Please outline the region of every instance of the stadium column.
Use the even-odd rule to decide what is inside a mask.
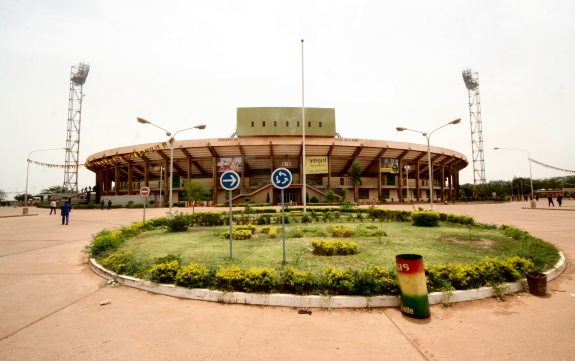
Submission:
[[[454,199],[459,200],[459,169],[455,168],[454,175],[455,181],[454,179],[455,189],[455,195]]]
[[[217,189],[218,191],[217,184],[218,180],[217,173],[217,158],[215,157],[213,157],[212,173],[213,175],[213,205],[217,204]]]
[[[105,171],[105,195],[107,195],[107,196],[111,194],[111,171],[109,166],[106,166]]]
[[[441,188],[441,202],[445,202],[445,195],[444,197],[445,191],[445,172],[444,165],[442,162],[440,165],[440,170]]]
[[[120,166],[117,162],[115,165],[115,193],[113,194],[118,195],[119,195],[120,187]]]
[[[453,199],[452,178],[452,167],[450,166],[448,170],[448,189],[449,195],[448,199],[451,203]]]
[[[420,164],[418,160],[416,163],[416,199],[418,203],[420,200]]]
[[[378,200],[381,200],[382,190],[382,182],[381,163],[381,157],[379,157],[377,162],[378,166],[377,174],[378,182]]]
[[[398,164],[399,167],[398,172],[398,200],[401,204],[403,197],[403,172],[402,161],[403,160],[399,159]]]
[[[102,182],[103,176],[103,172],[101,169],[97,169],[96,172],[96,189],[98,189],[98,191],[96,193],[95,201],[98,202],[99,202],[99,197],[100,197],[102,193],[101,189],[102,191],[103,180]]]
[[[331,190],[331,155],[328,155],[328,166],[327,183],[327,189],[330,190]]]
[[[146,159],[145,161],[145,165],[144,178],[144,182],[146,187],[149,187],[149,163]]]
[[[128,181],[127,187],[128,191],[128,195],[132,195],[132,191],[133,175],[133,166],[132,161],[128,161]]]

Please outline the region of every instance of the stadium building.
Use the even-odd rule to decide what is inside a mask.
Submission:
[[[281,167],[289,169],[293,175],[293,184],[284,191],[284,202],[301,205],[302,201],[303,162],[306,162],[306,186],[309,199],[317,198],[319,202],[324,201],[326,191],[332,189],[340,199],[344,194],[349,201],[356,199],[361,204],[396,201],[429,201],[427,145],[386,140],[342,138],[336,131],[335,108],[305,108],[305,124],[302,124],[302,108],[280,107],[257,107],[253,108],[238,108],[236,132],[231,138],[174,140],[174,149],[172,186],[174,202],[186,200],[182,196],[184,181],[189,180],[201,183],[211,190],[213,204],[226,202],[226,192],[220,185],[219,178],[223,172],[234,169],[241,177],[240,185],[233,193],[233,203],[244,203],[247,196],[251,202],[269,202],[276,204],[280,202],[280,191],[271,185],[270,177],[274,170]],[[151,197],[159,203],[160,191],[164,200],[169,199],[169,183],[170,149],[152,144],[140,144],[106,150],[92,155],[87,160],[88,167],[96,176],[97,201],[103,196],[117,204],[142,203],[139,193],[140,188],[146,186],[151,189]],[[447,201],[458,195],[459,171],[468,165],[467,157],[456,151],[438,147],[430,147],[434,185],[432,193],[435,201]],[[352,182],[351,165],[355,159],[361,166],[361,181],[356,190]],[[303,155],[304,151],[303,126],[305,126],[305,161]]]

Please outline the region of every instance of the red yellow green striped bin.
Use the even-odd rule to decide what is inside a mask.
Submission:
[[[422,255],[410,254],[401,254],[396,256],[396,264],[401,296],[401,302],[400,307],[402,313],[408,317],[417,318],[426,318],[430,316],[430,311],[423,259]]]

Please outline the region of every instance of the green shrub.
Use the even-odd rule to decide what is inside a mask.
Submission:
[[[251,239],[253,233],[249,230],[233,230],[232,233],[232,239],[237,240],[242,240]],[[224,239],[229,239],[229,231],[226,231],[221,234]]]
[[[395,295],[399,293],[399,286],[396,274],[376,266],[364,270],[360,275],[359,284],[357,288],[358,293],[366,296],[386,294],[389,295]]]
[[[340,225],[329,225],[328,230],[331,234],[334,237],[343,238],[351,237],[355,235],[355,231],[352,227],[348,226]]]
[[[278,237],[280,232],[281,227],[271,227],[268,234],[271,239],[274,239]]]
[[[358,271],[352,269],[344,270],[336,269],[330,266],[324,267],[323,278],[323,282],[328,293],[336,295],[341,294],[356,294],[358,283]]]
[[[319,255],[329,256],[342,255],[352,255],[358,253],[357,244],[356,242],[336,241],[329,241],[322,240],[318,241],[312,241],[311,245],[313,249],[314,254]]]
[[[269,234],[270,230],[273,226],[265,226],[261,228],[260,231],[263,234]]]
[[[168,263],[164,263],[158,264],[152,267],[150,271],[150,279],[157,282],[162,283],[170,284],[174,283],[180,266],[178,260],[173,261]]]
[[[204,226],[219,226],[224,224],[224,216],[225,212],[198,212],[193,215],[193,221],[199,225]]]
[[[272,268],[251,268],[244,272],[242,285],[243,291],[248,292],[271,292],[275,287],[275,270]]]
[[[131,251],[121,252],[112,254],[105,258],[102,262],[102,266],[107,269],[112,271],[118,274],[133,275],[138,273],[138,266],[133,255]]]
[[[310,200],[309,203],[319,203],[318,197],[317,199],[314,195]]]
[[[427,227],[434,227],[439,225],[439,219],[440,217],[438,212],[428,211],[422,212],[412,212],[411,217],[412,215],[413,224],[414,226]]]
[[[168,231],[173,232],[182,232],[187,230],[190,226],[192,224],[191,215],[185,213],[181,213],[176,211],[172,217],[166,217],[166,224]]]
[[[181,258],[179,255],[167,254],[167,255],[162,257],[158,257],[154,258],[154,263],[157,264],[169,263],[175,261],[176,261],[179,263],[181,263]]]
[[[281,290],[288,293],[292,293],[303,294],[312,292],[317,286],[317,280],[312,273],[305,271],[300,271],[295,269],[291,267],[286,267],[281,273],[278,280],[278,284],[281,286]]]
[[[215,279],[216,287],[223,290],[228,291],[241,290],[244,279],[244,271],[237,266],[233,264],[230,268],[226,268],[220,267],[215,275]]]
[[[97,257],[109,251],[117,249],[120,245],[124,242],[125,238],[120,230],[116,230],[112,231],[105,229],[100,232],[94,236],[93,240],[90,246],[90,255],[93,257]]]
[[[246,224],[248,225],[240,225],[234,226],[232,227],[233,231],[245,230],[250,231],[252,235],[255,234],[256,228],[255,226],[251,224]]]
[[[178,285],[190,288],[205,288],[211,286],[213,281],[209,270],[204,265],[190,264],[191,265],[184,266],[179,269],[176,275],[175,280],[176,285]]]
[[[292,229],[287,231],[286,237],[291,238],[301,238],[304,236],[304,232],[302,227],[295,227],[297,228],[292,228]]]

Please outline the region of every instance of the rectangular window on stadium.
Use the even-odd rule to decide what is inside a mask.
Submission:
[[[277,121],[274,121],[274,127],[277,127]]]
[[[395,175],[393,174],[386,174],[387,180],[386,184],[389,185],[396,185],[395,179]]]
[[[322,122],[319,122],[319,127],[322,127]]]
[[[308,122],[308,127],[311,127],[311,122]]]
[[[286,121],[286,127],[289,127],[289,121]]]
[[[300,125],[300,122],[298,120],[297,122],[297,127],[301,126]]]
[[[265,127],[265,121],[262,121],[262,126]]]
[[[380,192],[382,192],[382,198],[387,199],[391,198],[390,197],[390,191],[386,189],[384,189]]]
[[[251,125],[251,127],[254,127],[254,122],[252,120]]]
[[[369,199],[369,191],[367,190],[358,190],[358,198],[361,199]]]

